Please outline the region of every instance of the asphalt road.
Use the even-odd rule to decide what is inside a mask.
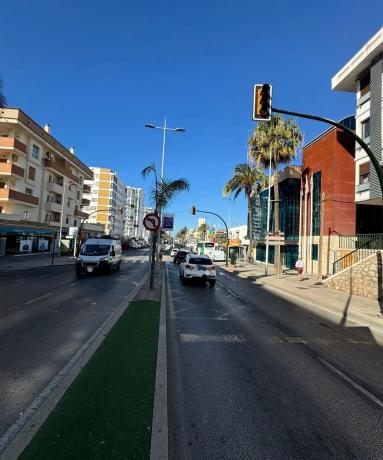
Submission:
[[[178,277],[178,267],[168,264],[172,302],[168,311],[169,407],[170,459],[383,459],[383,350],[369,329],[355,323],[352,327],[345,327],[343,322],[336,322],[334,317],[310,306],[293,302],[245,280],[219,272],[219,281],[215,287],[190,285],[183,286]]]
[[[98,275],[83,277],[76,279],[73,265],[65,266],[43,267],[25,270],[16,270],[1,271],[0,278],[0,438],[16,420],[19,414],[25,410],[52,379],[65,365],[87,340],[138,284],[147,271],[147,253],[143,251],[136,251],[124,256],[120,271],[107,275]]]

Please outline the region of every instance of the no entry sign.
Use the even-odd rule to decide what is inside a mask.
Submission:
[[[153,213],[150,213],[145,216],[143,220],[143,224],[146,229],[153,232],[158,230],[160,226],[160,220],[159,216]]]

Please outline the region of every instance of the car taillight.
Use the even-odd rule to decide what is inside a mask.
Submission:
[[[215,266],[211,266],[213,267],[209,267],[208,270],[210,271],[214,271],[215,270]]]
[[[185,268],[190,269],[195,269],[195,267],[193,265],[187,264],[186,263]]]

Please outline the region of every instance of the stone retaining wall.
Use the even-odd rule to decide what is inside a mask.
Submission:
[[[383,266],[382,262],[383,256],[383,251],[378,251],[352,266],[345,269],[336,274],[329,277],[323,283],[325,287],[369,298],[376,300],[383,299]]]

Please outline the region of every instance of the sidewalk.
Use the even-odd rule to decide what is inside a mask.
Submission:
[[[315,276],[306,274],[302,275],[302,281],[298,280],[295,270],[290,270],[281,274],[279,277],[275,274],[267,276],[264,275],[264,264],[252,264],[245,262],[241,262],[235,267],[227,267],[223,264],[218,264],[221,268],[230,274],[230,278],[235,279],[232,275],[235,275],[241,278],[246,279],[255,284],[264,286],[265,288],[291,298],[303,304],[311,304],[312,307],[330,312],[341,318],[345,323],[350,320],[367,325],[377,332],[383,335],[383,302],[376,301],[323,287],[322,282]]]
[[[0,270],[11,269],[26,269],[49,266],[52,266],[52,254],[41,254],[33,253],[35,254],[25,255],[4,256],[0,257]],[[63,265],[74,264],[74,258],[69,256],[59,256],[55,253],[53,265],[58,266]]]

